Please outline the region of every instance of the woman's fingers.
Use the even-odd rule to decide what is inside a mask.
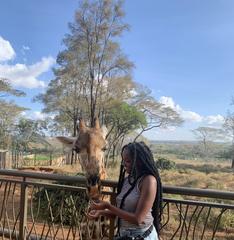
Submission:
[[[101,201],[97,202],[91,202],[90,209],[95,210],[103,210],[107,207],[106,206],[105,202]]]
[[[99,209],[97,205],[93,204],[91,204],[90,207],[91,210],[98,210]]]
[[[88,218],[90,219],[94,219],[98,218],[99,214],[98,211],[94,210],[90,210],[87,215]]]

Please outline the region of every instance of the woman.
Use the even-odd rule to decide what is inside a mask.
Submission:
[[[91,209],[88,215],[91,218],[96,218],[102,215],[110,217],[118,217],[118,237],[115,239],[120,239],[125,236],[139,237],[135,239],[157,240],[160,227],[160,223],[162,211],[162,192],[161,181],[152,153],[146,144],[142,142],[132,142],[122,148],[122,162],[120,172],[116,202],[118,206],[114,206],[107,202],[101,201],[92,203],[90,209]],[[125,178],[125,171],[129,175]]]

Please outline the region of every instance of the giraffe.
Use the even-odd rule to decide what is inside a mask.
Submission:
[[[90,199],[98,200],[100,197],[100,180],[105,179],[106,177],[106,171],[104,165],[104,152],[106,148],[107,142],[105,139],[107,132],[107,130],[105,126],[100,127],[98,118],[96,118],[94,127],[90,128],[86,126],[84,120],[82,119],[79,120],[79,133],[76,138],[62,137],[56,137],[59,141],[65,144],[75,151],[79,156],[81,167],[85,174],[87,182],[88,195]]]

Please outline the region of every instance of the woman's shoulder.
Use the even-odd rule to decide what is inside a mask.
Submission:
[[[144,177],[143,175],[142,183],[156,183],[157,181],[155,177],[156,176],[150,175],[145,175]]]
[[[147,175],[143,176],[140,180],[139,185],[139,189],[141,189],[143,187],[155,186],[157,185],[157,181],[155,177],[152,175]]]

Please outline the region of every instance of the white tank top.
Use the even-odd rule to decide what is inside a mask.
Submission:
[[[122,207],[122,209],[131,213],[134,213],[136,209],[138,201],[140,196],[139,183],[141,182],[142,178],[140,178],[132,190],[125,199],[124,204]],[[153,223],[153,217],[151,213],[152,209],[150,209],[150,210],[147,214],[143,224],[137,225],[126,221],[122,219],[120,219],[120,226],[122,229],[131,228],[145,228],[150,227]],[[116,198],[117,207],[120,207],[121,202],[123,197],[127,191],[131,188],[131,186],[129,182],[127,176],[124,180],[124,182],[120,193],[118,194]]]

